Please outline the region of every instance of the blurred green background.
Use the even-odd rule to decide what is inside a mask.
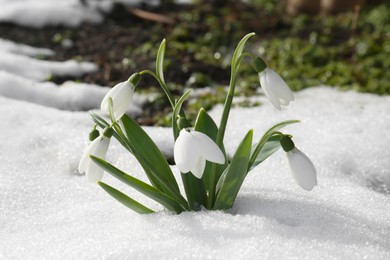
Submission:
[[[167,16],[175,18],[176,24],[171,27],[159,23],[148,29],[149,39],[138,46],[131,47],[128,51],[129,65],[135,69],[146,61],[154,61],[158,45],[162,38],[167,38],[166,71],[171,88],[179,93],[183,86],[197,88],[208,86],[216,87],[212,93],[204,93],[196,101],[188,105],[195,110],[202,106],[208,108],[217,102],[224,102],[224,91],[217,86],[228,86],[230,60],[233,49],[244,34],[254,31],[257,35],[249,40],[247,49],[264,58],[268,65],[280,74],[294,91],[320,85],[328,85],[337,87],[343,90],[352,90],[383,95],[390,94],[390,3],[373,4],[367,3],[361,8],[347,8],[334,14],[298,12],[294,15],[287,15],[285,2],[269,0],[252,0],[244,3],[239,1],[198,1],[198,4],[181,7],[167,4],[163,10]],[[255,95],[259,84],[258,77],[249,64],[244,62],[241,71],[237,95],[246,96]],[[148,64],[153,67],[152,62]]]
[[[194,117],[200,106],[209,109],[217,103],[223,103],[225,96],[225,87],[229,84],[230,72],[230,62],[234,49],[241,38],[249,32],[257,33],[248,42],[246,50],[263,58],[269,66],[279,73],[294,91],[320,85],[326,85],[346,90],[385,95],[390,94],[390,2],[385,0],[368,0],[360,8],[352,5],[336,10],[311,10],[313,3],[331,2],[345,5],[352,2],[360,2],[365,0],[282,0],[248,0],[244,1],[222,0],[186,1],[188,4],[177,4],[172,0],[163,0],[161,5],[149,5],[147,0],[142,6],[130,7],[117,4],[104,23],[99,25],[85,24],[75,29],[58,27],[35,30],[7,24],[0,24],[2,37],[39,47],[47,47],[55,50],[56,54],[52,59],[59,60],[75,59],[94,62],[101,67],[98,72],[82,76],[75,80],[106,86],[113,86],[117,83],[125,80],[135,72],[147,69],[154,70],[156,53],[161,40],[165,38],[167,42],[165,65],[165,78],[173,94],[178,97],[189,87],[200,90],[191,95],[198,97],[185,104],[190,115]],[[144,77],[136,91],[154,94],[143,107],[143,114],[137,119],[139,123],[146,125],[168,125],[171,111],[169,103],[153,78]],[[251,106],[260,104],[244,98],[260,94],[258,75],[244,59],[235,95],[244,97],[238,105]],[[310,2],[311,8],[297,8],[292,12],[288,7],[288,3]],[[51,80],[59,84],[69,79],[56,77]],[[66,40],[71,40],[74,44],[68,48],[63,47]]]

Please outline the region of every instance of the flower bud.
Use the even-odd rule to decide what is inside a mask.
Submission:
[[[103,131],[103,135],[108,138],[111,138],[114,132],[114,130],[110,127],[106,127]]]
[[[285,152],[288,152],[294,149],[295,147],[294,143],[291,138],[291,137],[287,135],[283,135],[280,140],[280,143],[282,147]]]
[[[95,127],[89,134],[89,141],[93,141],[94,140],[98,137],[99,137],[100,133],[99,132]]]
[[[139,73],[135,73],[133,74],[129,77],[128,81],[132,83],[134,87],[136,87],[140,81],[141,79],[141,75]]]
[[[252,61],[251,64],[253,68],[254,68],[257,73],[259,73],[263,71],[267,66],[264,61],[260,58],[259,57],[255,57]]]

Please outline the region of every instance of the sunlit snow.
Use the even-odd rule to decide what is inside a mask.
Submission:
[[[248,129],[253,128],[258,138],[273,123],[281,120],[295,118],[301,119],[303,123],[287,128],[285,132],[293,134],[298,147],[312,159],[317,168],[319,185],[311,192],[306,192],[297,186],[290,175],[285,156],[281,150],[250,173],[239,194],[234,208],[227,212],[211,212],[205,211],[173,215],[164,211],[161,207],[114,180],[106,174],[104,180],[158,211],[151,216],[139,215],[119,204],[96,185],[91,185],[77,171],[78,162],[86,143],[88,133],[92,124],[86,112],[67,112],[25,102],[0,97],[1,140],[0,145],[0,191],[1,195],[0,214],[0,258],[78,258],[157,258],[168,259],[177,258],[256,259],[260,258],[271,259],[291,258],[308,259],[388,259],[390,255],[390,200],[389,195],[390,181],[390,136],[386,134],[390,124],[390,98],[351,92],[343,93],[331,88],[319,87],[296,93],[296,100],[291,107],[280,112],[267,103],[261,107],[233,109],[229,124],[225,143],[230,154]],[[140,165],[114,141],[106,159],[133,175],[145,180]],[[162,128],[145,128],[164,150],[172,151],[171,129]],[[211,113],[216,119],[221,111],[217,108]]]
[[[85,176],[78,174],[77,167],[82,153],[87,143],[88,133],[93,125],[86,110],[92,109],[97,113],[102,98],[108,91],[107,87],[71,82],[60,85],[45,81],[50,74],[80,72],[82,65],[42,61],[35,57],[54,55],[53,51],[18,44],[0,39],[0,259],[240,259],[390,259],[390,134],[390,97],[340,91],[335,88],[320,86],[295,93],[295,100],[288,108],[278,111],[264,98],[253,97],[264,104],[260,107],[232,109],[224,144],[230,156],[249,129],[253,129],[256,141],[273,124],[286,119],[300,119],[302,123],[288,126],[282,131],[292,134],[297,147],[311,158],[318,171],[318,186],[308,193],[296,185],[290,173],[284,152],[280,150],[248,174],[233,208],[227,212],[217,211],[188,212],[173,216],[160,206],[105,174],[103,180],[157,211],[151,215],[139,215],[121,205],[96,185],[87,182]],[[57,7],[72,4],[77,7],[77,1],[12,1],[1,0],[0,21],[8,21],[24,24],[42,8],[50,7],[53,12],[36,21],[36,27],[61,24],[61,16],[55,17]],[[108,161],[132,175],[146,181],[141,166],[114,140],[107,156]],[[144,127],[167,156],[172,155],[173,149],[172,131],[168,128]],[[152,97],[135,95],[135,104],[128,113],[139,113],[142,102]],[[218,123],[221,114],[221,105],[209,112]],[[27,2],[32,2],[31,10],[14,7],[18,4]],[[176,167],[172,166],[178,180],[180,180]],[[95,21],[86,13],[86,21]],[[68,7],[63,7],[63,14],[68,13]],[[31,11],[30,16],[23,16],[26,11]]]

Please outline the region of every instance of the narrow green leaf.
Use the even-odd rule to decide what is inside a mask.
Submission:
[[[92,112],[90,112],[90,115],[92,119],[97,125],[103,129],[111,124],[108,123],[108,122],[101,117],[96,114]]]
[[[109,194],[121,203],[126,206],[138,213],[141,214],[145,214],[154,213],[154,211],[141,204],[118,190],[102,182],[98,182],[99,185]]]
[[[159,78],[161,81],[161,82],[165,84],[165,82],[163,72],[163,66],[165,51],[166,41],[164,38],[160,45],[157,55],[156,62],[156,73]]]
[[[213,208],[216,209],[226,210],[232,207],[239,191],[246,176],[247,175],[249,158],[251,150],[253,133],[251,129],[244,138],[237,149],[233,157],[228,169],[226,171],[226,175],[220,176],[224,178],[223,182],[219,191]]]
[[[254,167],[253,165],[259,155],[260,152],[267,141],[275,132],[284,127],[290,124],[298,123],[301,121],[297,120],[286,120],[288,121],[283,121],[277,124],[272,127],[265,133],[260,141],[252,152],[249,164],[249,169],[251,169]]]
[[[139,191],[150,198],[158,202],[164,206],[168,209],[177,213],[181,213],[184,209],[178,203],[168,196],[155,188],[144,182],[127,174],[104,160],[98,157],[90,156],[93,161],[101,167],[107,172],[113,176],[131,187]]]
[[[193,89],[190,89],[186,91],[177,101],[173,110],[172,119],[172,125],[174,136],[174,140],[176,140],[179,134],[179,132],[176,121],[180,113],[184,115],[183,111],[182,113],[181,113],[182,109],[182,105],[183,103],[188,97],[191,94],[192,90]]]
[[[251,164],[250,170],[251,170],[261,163],[274,153],[281,147],[280,142],[281,136],[279,135],[274,135],[268,138],[268,139],[261,148],[259,153],[252,165]],[[257,145],[257,144],[256,144],[252,146],[252,155],[255,150]]]
[[[132,119],[125,114],[121,119],[127,137],[128,143],[134,155],[140,163],[152,184],[153,186],[167,194],[170,194],[187,205],[187,203],[180,193],[179,187],[167,161],[157,146],[141,127]]]
[[[219,178],[216,186],[216,193],[217,195],[220,190],[225,180],[227,172],[228,172],[230,165],[228,165],[223,172]]]
[[[192,173],[181,173],[182,180],[187,199],[188,203],[189,209],[197,211],[201,209],[201,206],[206,204],[206,197],[207,197],[206,193],[205,188],[201,179],[196,178]]]
[[[106,127],[110,126],[110,124],[106,122],[103,118],[94,113],[91,112],[90,115],[92,119],[97,125],[103,129]],[[124,147],[131,153],[133,153],[130,148],[126,143],[126,142],[123,137],[121,137],[115,130],[113,135],[122,145]],[[115,126],[114,129],[116,129]]]

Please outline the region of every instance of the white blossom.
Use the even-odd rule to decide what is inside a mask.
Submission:
[[[260,84],[263,89],[265,94],[274,107],[281,111],[281,106],[288,106],[290,102],[294,100],[294,97],[292,92],[286,83],[276,72],[269,68],[265,68],[262,72],[259,73]]]
[[[192,172],[194,176],[200,179],[202,176],[205,168],[206,160],[220,164],[225,163],[225,159],[224,155],[221,150],[213,140],[206,135],[200,132],[193,130],[189,131],[182,129],[175,143],[174,150],[174,156],[176,164],[179,169],[182,173]]]
[[[104,170],[94,162],[92,160],[89,155],[92,155],[99,158],[104,159],[108,149],[110,141],[110,138],[103,135],[101,135],[98,137],[89,144],[85,150],[83,155],[80,161],[78,169],[80,173],[85,172],[87,178],[89,182],[96,182],[101,180],[104,172]]]
[[[134,92],[134,88],[133,84],[128,81],[127,81],[116,84],[107,94],[106,94],[102,101],[101,106],[101,110],[107,113],[109,113],[109,105],[108,101],[110,96],[113,102],[113,110],[114,116],[117,120],[121,118],[124,114],[132,101],[132,97]]]
[[[309,158],[297,148],[295,148],[290,151],[286,153],[291,170],[291,174],[298,185],[303,189],[309,191],[313,189],[313,187],[317,185],[317,181],[316,170],[313,164]]]

